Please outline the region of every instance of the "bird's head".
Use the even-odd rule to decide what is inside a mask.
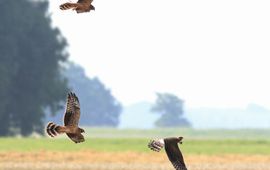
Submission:
[[[81,129],[80,127],[80,133],[85,133],[84,129]]]
[[[92,4],[90,7],[90,10],[95,10],[95,8]]]
[[[182,141],[183,137],[178,137],[177,139],[177,143],[183,144],[182,143]]]

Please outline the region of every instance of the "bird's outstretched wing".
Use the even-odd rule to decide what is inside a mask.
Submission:
[[[66,109],[64,117],[64,125],[66,126],[70,126],[77,127],[79,122],[80,116],[80,105],[78,97],[74,94],[76,93],[69,92],[71,93],[68,93],[66,105]]]
[[[178,146],[178,143],[167,139],[164,139],[165,143],[165,150],[168,157],[170,161],[176,170],[187,170],[182,153]]]

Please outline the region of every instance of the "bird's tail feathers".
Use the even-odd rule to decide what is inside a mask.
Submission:
[[[152,150],[158,152],[164,147],[164,141],[162,140],[152,140],[148,143],[148,147]]]
[[[61,126],[58,125],[52,122],[49,122],[46,128],[46,130],[47,134],[51,137],[54,137],[58,135],[58,134],[65,133],[65,127]]]
[[[78,6],[78,4],[76,3],[65,3],[61,5],[60,4],[60,9],[63,10],[73,9],[74,11]]]

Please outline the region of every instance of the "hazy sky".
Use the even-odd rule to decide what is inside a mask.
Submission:
[[[184,99],[188,107],[210,106],[215,107],[244,107],[249,103],[254,102],[270,108],[270,0],[166,0],[112,0],[94,0],[93,4],[97,11],[78,15],[73,11],[60,11],[58,6],[66,0],[51,0],[50,9],[52,13],[53,24],[59,27],[69,43],[70,58],[85,68],[89,76],[98,76],[112,91],[113,95],[125,105],[141,101],[154,101],[156,92],[171,92]]]

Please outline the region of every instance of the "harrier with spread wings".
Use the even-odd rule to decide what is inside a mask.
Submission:
[[[78,0],[78,2],[76,3],[65,3],[61,5],[60,4],[60,9],[62,10],[66,10],[71,9],[76,10],[77,13],[90,12],[91,10],[95,10],[95,8],[91,3],[94,1],[92,0]]]
[[[165,145],[165,150],[168,157],[172,164],[176,170],[187,170],[184,160],[183,156],[178,146],[178,143],[182,144],[182,141],[183,137],[170,137],[172,138],[167,138],[156,140],[151,140],[148,145],[149,148],[154,151],[159,152]]]
[[[78,127],[78,125],[80,117],[80,106],[78,98],[75,94],[76,93],[69,92],[71,93],[68,93],[66,105],[66,109],[64,117],[64,126],[56,125],[55,123],[51,122],[49,122],[46,128],[46,131],[49,136],[54,137],[58,135],[59,134],[66,133],[67,135],[73,142],[78,143],[83,142],[85,141],[84,136],[80,133],[84,133],[84,130]]]

